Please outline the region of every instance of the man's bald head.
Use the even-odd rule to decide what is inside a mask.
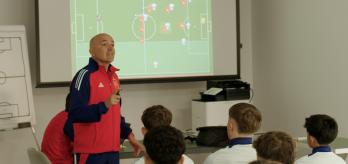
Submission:
[[[90,39],[90,45],[89,45],[91,49],[93,47],[94,43],[97,39],[98,38],[105,36],[111,37],[112,38],[109,34],[105,33],[100,33],[94,36]]]

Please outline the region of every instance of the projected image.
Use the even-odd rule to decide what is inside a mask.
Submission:
[[[211,7],[211,0],[131,0],[127,1],[121,0],[70,0],[70,6],[72,26],[71,31],[73,66],[74,70],[73,74],[88,63],[89,53],[89,39],[98,33],[105,32],[113,36],[115,40],[116,57],[113,64],[121,70],[118,73],[122,79],[138,77],[156,77],[161,76],[166,77],[175,76],[210,75],[213,73],[212,40]]]

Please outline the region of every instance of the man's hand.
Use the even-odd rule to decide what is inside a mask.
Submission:
[[[140,155],[141,152],[145,152],[145,148],[141,143],[136,140],[133,134],[134,133],[130,133],[128,137],[128,139],[133,148],[134,152],[134,154],[136,157]]]
[[[119,90],[115,90],[113,93],[109,98],[109,99],[104,102],[107,108],[110,108],[111,106],[119,103],[121,98],[119,92],[121,91]]]

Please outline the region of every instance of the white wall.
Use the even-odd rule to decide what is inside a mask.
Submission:
[[[191,127],[191,114],[190,109],[191,99],[199,97],[198,92],[205,90],[205,82],[187,82],[185,83],[144,84],[123,85],[123,89],[122,93],[123,99],[123,105],[122,112],[125,116],[127,121],[131,123],[134,131],[137,138],[141,138],[140,131],[141,124],[140,117],[142,110],[151,105],[158,104],[162,104],[168,107],[172,111],[174,116],[173,125],[182,130],[187,129]],[[35,84],[36,60],[37,59],[35,21],[34,0],[0,0],[0,24],[23,24],[27,26],[28,44],[33,84]],[[45,127],[51,118],[58,112],[64,108],[65,98],[69,88],[34,88],[33,91],[37,123],[36,127],[38,140],[41,142]],[[34,140],[29,129],[23,129],[12,131],[0,131],[0,155],[1,163],[12,164],[25,163],[29,163],[26,153],[26,148],[35,146]],[[242,50],[241,69],[242,79],[251,83],[252,81],[251,56],[251,41],[250,0],[241,0],[242,9],[241,13],[241,22],[242,26],[241,30],[242,40],[244,44],[244,49]],[[193,158],[202,161],[206,154],[202,156],[193,154]],[[124,162],[121,163],[128,163],[128,161]]]
[[[252,3],[252,11],[253,65],[253,76],[255,92],[255,103],[259,108],[263,109],[264,123],[264,129],[268,130],[275,129],[279,129],[287,131],[296,136],[305,136],[305,131],[303,127],[305,117],[312,114],[321,113],[328,114],[337,119],[339,126],[339,136],[343,136],[348,137],[348,123],[347,119],[348,111],[348,103],[347,99],[348,87],[347,63],[348,59],[348,1],[344,0],[264,0],[261,1],[254,0]]]

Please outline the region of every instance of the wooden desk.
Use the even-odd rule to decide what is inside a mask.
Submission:
[[[197,143],[192,143],[189,141],[185,141],[186,143],[186,150],[185,154],[193,154],[206,153],[210,153],[214,152],[219,149],[221,148],[217,147],[211,147],[199,146],[195,144]],[[120,159],[136,158],[138,158],[133,155],[133,149],[129,142],[127,141],[122,145],[125,146],[121,149],[120,154]]]

